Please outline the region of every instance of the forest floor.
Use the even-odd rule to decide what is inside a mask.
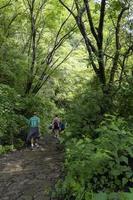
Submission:
[[[37,149],[32,151],[31,149],[25,149],[18,151],[12,152],[6,155],[0,157],[0,200],[51,200],[50,194],[61,174],[63,162],[63,152],[60,147],[60,145],[54,137],[50,136],[45,136],[45,138],[40,141],[40,147]]]

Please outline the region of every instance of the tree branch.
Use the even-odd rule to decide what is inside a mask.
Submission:
[[[103,38],[103,26],[104,22],[105,12],[106,0],[102,0],[101,3],[100,17],[98,31],[98,36],[101,44],[102,44]]]
[[[120,61],[121,71],[119,79],[119,89],[120,87],[122,82],[124,70],[125,68],[125,63],[131,51],[132,53],[133,51],[133,44],[132,44],[123,55],[123,59],[121,63]]]
[[[72,9],[71,9],[61,0],[58,1],[70,12],[68,13],[71,13],[75,19],[76,16],[72,10]],[[71,7],[73,8],[73,6]],[[74,5],[74,4],[73,3],[73,5]]]
[[[9,32],[8,31],[10,28],[10,27],[15,20],[18,16],[20,13],[18,13],[14,14],[14,15],[10,21],[7,28],[7,33],[6,36],[8,37],[9,36]]]
[[[29,8],[30,15],[31,31],[31,41],[32,55],[32,59],[30,68],[29,73],[29,74],[28,78],[25,92],[26,94],[30,92],[33,82],[34,78],[34,70],[36,58],[36,29],[35,25],[34,10],[34,6],[35,0],[32,0],[32,2],[29,2],[29,0],[27,0]]]
[[[55,66],[54,65],[53,63],[50,68],[50,66],[46,69],[50,69],[46,72],[47,71],[43,72],[43,75],[41,79],[36,85],[33,89],[32,92],[33,94],[37,94],[38,92],[46,82],[49,78],[57,69],[57,67],[58,69],[60,65],[61,67],[61,64],[65,62],[73,51],[74,51],[75,48],[73,48],[65,57],[62,61]],[[57,58],[56,62],[58,60]],[[52,66],[53,69],[51,69]]]
[[[37,20],[40,12],[44,7],[47,1],[48,0],[44,0],[43,2],[42,0],[42,3],[38,9],[37,10],[35,20],[35,24]]]
[[[118,16],[116,28],[115,35],[115,42],[116,50],[113,62],[113,64],[110,74],[109,85],[111,85],[113,83],[116,70],[117,70],[118,62],[120,54],[120,48],[121,48],[120,44],[120,40],[119,36],[120,32],[120,25],[124,12],[129,9],[129,7],[126,7],[122,8],[122,9]]]
[[[92,18],[90,9],[88,0],[84,0],[84,2],[85,6],[88,19],[91,31],[93,35],[97,42],[98,42],[98,38],[95,30]]]
[[[12,5],[11,2],[13,0],[9,0],[6,4],[0,7],[0,9],[6,8],[7,7],[11,5]]]
[[[73,29],[71,29],[58,40],[58,38],[64,25],[64,21],[63,23],[59,29],[59,32],[58,30],[57,35],[55,39],[54,45],[52,49],[47,55],[47,56],[43,62],[42,63],[42,64],[47,63],[48,66],[51,62],[56,51],[66,40],[67,39],[72,35],[70,34],[73,34],[76,27],[75,25],[71,28]],[[67,22],[65,19],[65,24]],[[67,19],[68,21],[68,18]]]

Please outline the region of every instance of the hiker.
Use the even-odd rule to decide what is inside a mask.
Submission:
[[[33,115],[29,120],[29,125],[30,129],[29,133],[27,137],[27,143],[30,142],[31,146],[32,149],[34,146],[39,147],[39,146],[38,142],[40,137],[39,134],[40,136],[39,131],[40,118],[38,117],[36,112],[35,111]]]
[[[52,126],[52,132],[56,138],[57,137],[59,136],[60,128],[60,120],[58,116],[59,115],[55,115],[55,118],[53,119]]]

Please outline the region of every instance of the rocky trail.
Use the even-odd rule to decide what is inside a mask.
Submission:
[[[0,200],[51,200],[50,194],[61,174],[63,163],[63,152],[60,147],[60,145],[54,137],[50,136],[45,136],[45,138],[40,141],[40,148],[33,150],[27,148],[20,151],[12,152],[6,155],[0,157]]]

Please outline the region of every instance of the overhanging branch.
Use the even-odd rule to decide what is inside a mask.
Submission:
[[[72,14],[75,19],[76,16],[72,10],[73,10],[73,6],[74,4],[73,2],[72,9],[70,9],[62,0],[59,0],[59,1],[69,12],[70,13]]]
[[[6,4],[0,7],[0,9],[2,9],[12,5],[11,2],[13,0],[9,0]]]

